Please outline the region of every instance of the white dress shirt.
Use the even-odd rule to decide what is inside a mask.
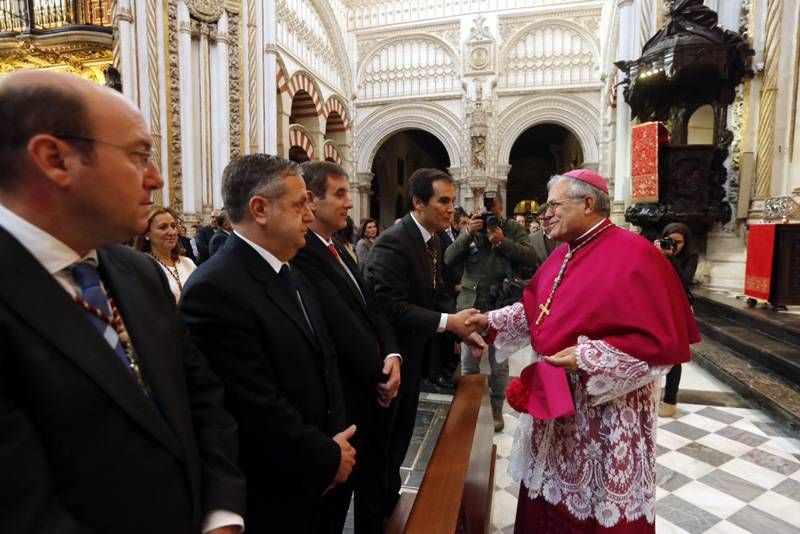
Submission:
[[[417,226],[421,233],[424,241],[427,247],[428,241],[434,236],[418,222],[413,212],[410,212],[411,217]],[[441,313],[439,324],[437,328],[437,333],[441,333],[446,330],[448,315],[447,313]]]

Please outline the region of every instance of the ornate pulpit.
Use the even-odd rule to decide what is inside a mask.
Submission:
[[[667,223],[684,221],[696,234],[703,237],[713,223],[729,221],[732,209],[725,198],[724,185],[728,176],[723,165],[733,136],[726,126],[726,110],[735,98],[735,88],[750,71],[749,64],[753,51],[742,36],[717,26],[717,14],[703,5],[702,0],[673,0],[669,22],[644,45],[641,58],[631,61],[622,61],[615,63],[627,76],[623,83],[625,100],[631,107],[633,117],[642,122],[663,123],[669,133],[669,143],[659,143],[657,151],[657,192],[647,197],[634,198],[635,203],[626,210],[625,219],[640,227],[646,236],[654,238]],[[705,105],[712,106],[714,119],[712,144],[687,144],[689,119],[696,110]],[[633,165],[638,165],[635,151]]]

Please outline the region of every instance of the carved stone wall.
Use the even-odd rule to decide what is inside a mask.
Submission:
[[[527,25],[511,35],[501,54],[499,84],[500,88],[527,88],[585,84],[599,81],[599,52],[596,43],[585,27],[566,20],[546,20]],[[500,29],[510,31],[511,27],[507,24]]]
[[[368,55],[362,63],[359,72],[357,86],[359,99],[372,99],[447,93],[460,90],[460,82],[457,53],[444,42],[434,37],[420,34],[416,36],[402,37],[379,43]]]

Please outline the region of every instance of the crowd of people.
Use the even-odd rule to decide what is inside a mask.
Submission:
[[[153,140],[140,112],[121,95],[76,77],[40,71],[11,74],[0,81],[0,164],[0,347],[0,465],[6,477],[1,493],[0,532],[233,533],[341,533],[352,501],[356,533],[381,533],[400,496],[402,464],[413,435],[421,384],[426,380],[448,387],[456,374],[478,373],[481,358],[488,358],[495,430],[502,430],[504,395],[522,415],[511,471],[522,482],[516,532],[595,532],[597,528],[626,528],[625,532],[654,532],[655,418],[659,375],[679,372],[697,335],[686,296],[697,261],[687,257],[689,234],[685,227],[668,227],[655,245],[610,223],[607,185],[594,171],[580,170],[553,177],[540,221],[505,219],[502,197],[487,195],[478,214],[456,209],[454,180],[444,170],[419,169],[408,179],[409,212],[385,230],[371,217],[353,225],[349,176],[334,162],[297,162],[258,153],[234,158],[222,173],[223,208],[189,238],[177,212],[152,204],[152,194],[165,184],[153,160]],[[519,382],[508,389],[508,354],[530,343],[534,356]],[[552,413],[553,405],[539,406],[543,392],[568,398],[571,411]]]

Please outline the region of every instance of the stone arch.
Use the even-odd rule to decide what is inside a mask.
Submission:
[[[315,150],[315,145],[312,140],[312,136],[302,126],[294,123],[290,128],[289,133],[289,148],[291,151],[291,147],[297,146],[303,149],[308,155],[310,159],[314,160]]]
[[[552,94],[554,95],[538,95],[522,99],[513,104],[500,115],[497,131],[499,143],[497,161],[501,165],[508,165],[512,147],[519,136],[527,129],[538,124],[550,123],[562,126],[578,137],[583,155],[585,165],[596,169],[599,161],[599,110],[579,98]]]
[[[287,84],[289,97],[293,99],[298,91],[302,90],[308,93],[311,97],[318,114],[322,109],[322,103],[321,92],[315,79],[308,73],[304,71],[296,71]]]
[[[599,81],[600,69],[600,51],[594,37],[584,28],[572,21],[561,19],[546,19],[526,25],[511,36],[501,50],[500,56],[501,74],[498,79],[498,86],[502,88],[524,88],[545,86],[587,84]]]
[[[462,126],[460,120],[448,110],[436,104],[420,102],[390,105],[369,115],[360,123],[357,144],[359,148],[356,165],[357,172],[369,173],[376,153],[385,140],[395,133],[409,129],[417,129],[425,131],[433,135],[442,142],[448,154],[451,168],[459,168],[463,165],[460,150],[460,142]]]
[[[352,122],[346,105],[342,98],[337,95],[331,95],[328,99],[323,108],[322,116],[327,120],[331,112],[337,112],[341,118],[344,129],[349,129]]]
[[[457,92],[461,91],[460,59],[457,51],[447,42],[433,35],[420,33],[394,37],[380,41],[365,55],[357,70],[357,90],[359,98],[366,99]]]
[[[323,147],[323,159],[328,160],[332,160],[338,164],[342,165],[343,160],[338,148],[334,142],[330,140],[326,140]]]

